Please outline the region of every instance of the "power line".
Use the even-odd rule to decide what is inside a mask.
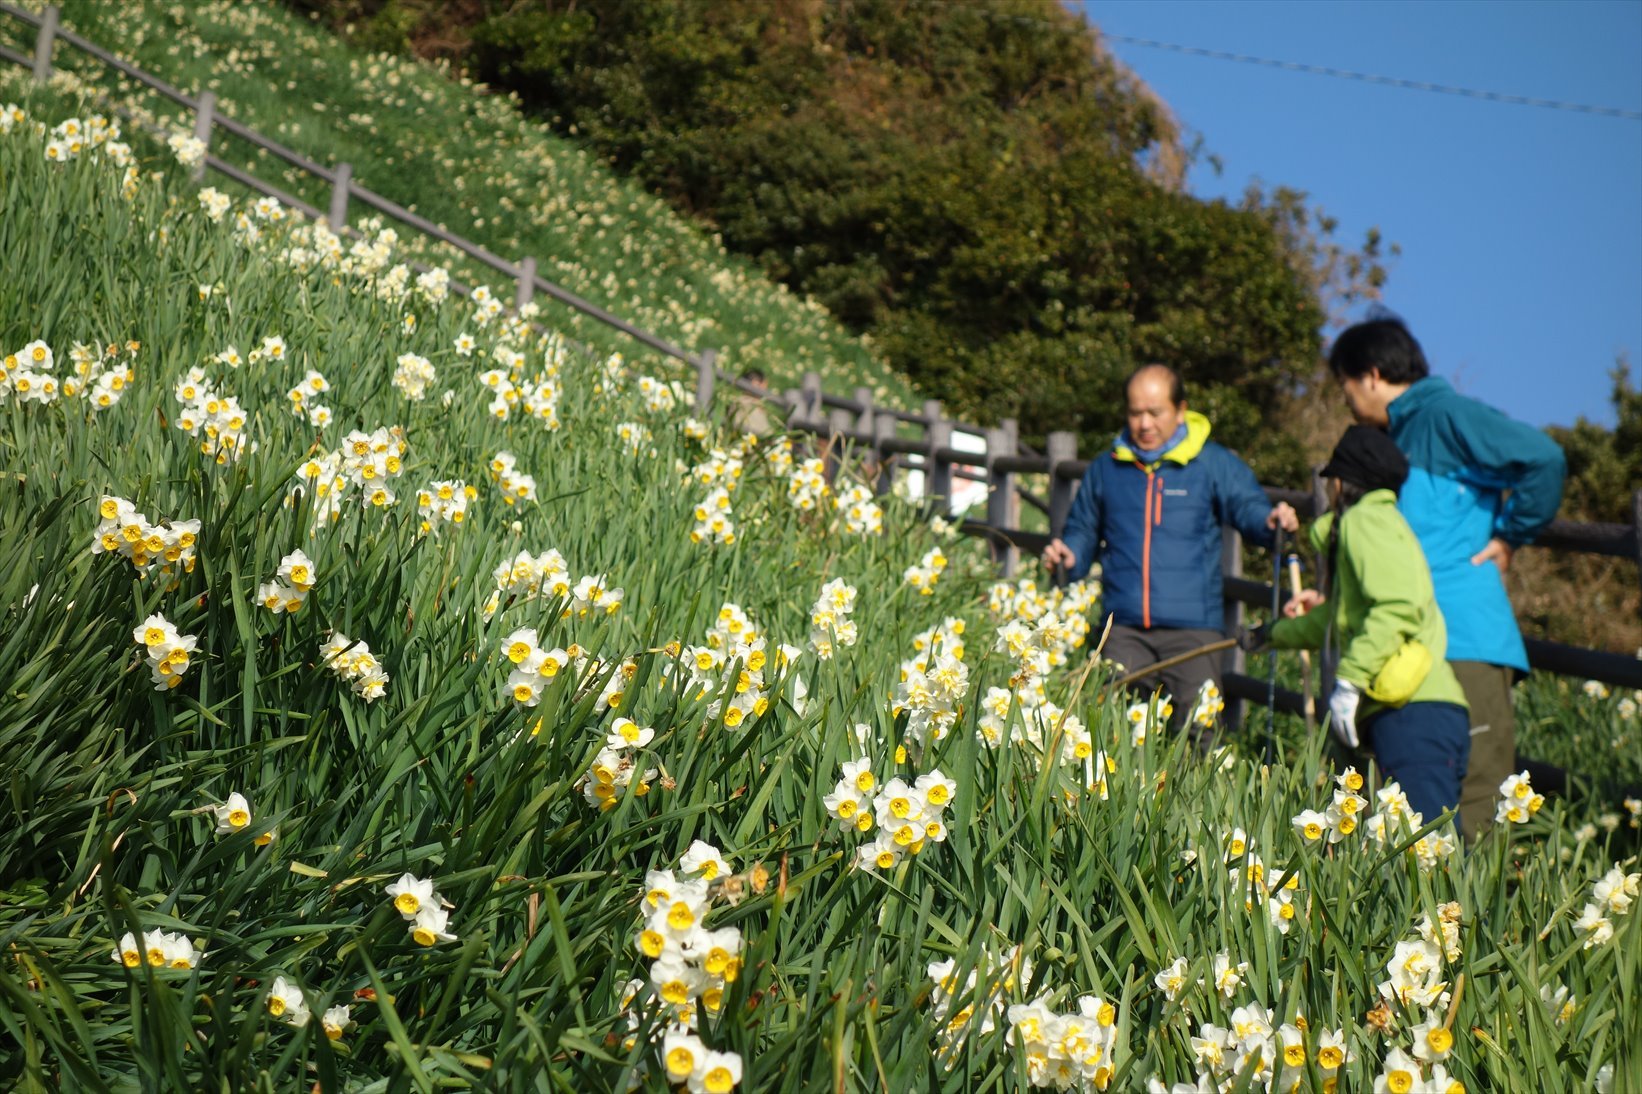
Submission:
[[[1642,121],[1642,111],[1537,98],[1359,72],[1326,66],[1278,60],[1110,33],[1102,31],[1102,37],[1110,41],[1184,54],[1358,81],[1386,86],[1445,94],[1514,105],[1521,105]]]

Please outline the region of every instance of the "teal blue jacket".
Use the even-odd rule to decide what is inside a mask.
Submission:
[[[1416,382],[1389,404],[1390,435],[1410,462],[1410,474],[1400,493],[1399,506],[1426,555],[1440,611],[1447,624],[1447,655],[1450,660],[1478,661],[1527,671],[1526,653],[1500,573],[1492,562],[1474,566],[1470,560],[1496,536],[1515,547],[1529,542],[1553,519],[1559,506],[1566,467],[1562,449],[1541,430],[1513,420],[1493,408],[1456,393],[1446,381],[1433,377]]]

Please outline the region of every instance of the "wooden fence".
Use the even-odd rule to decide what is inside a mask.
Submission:
[[[49,5],[38,15],[0,1],[0,13],[37,28],[32,57],[0,45],[0,58],[31,69],[37,82],[50,79],[57,42],[72,46],[193,113],[193,133],[207,148],[198,178],[211,170],[327,225],[340,235],[358,237],[346,220],[355,202],[453,249],[516,283],[515,308],[541,294],[631,338],[694,372],[697,413],[710,413],[719,385],[778,406],[790,430],[816,435],[833,471],[840,451],[850,448],[877,466],[876,490],[888,493],[898,472],[920,471],[934,512],[952,495],[955,480],[986,483],[985,520],[964,519],[959,527],[967,534],[986,538],[1006,576],[1015,570],[1022,550],[1034,556],[1063,528],[1088,460],[1079,459],[1075,434],[1049,433],[1042,454],[1020,443],[1013,419],[988,428],[947,419],[939,401],[929,400],[918,413],[875,405],[869,388],[856,388],[850,397],[824,391],[819,373],[806,373],[797,389],[772,392],[718,368],[713,348],[691,352],[634,325],[540,276],[533,256],[511,261],[451,232],[353,180],[350,164],[322,165],[218,111],[212,91],[190,96],[61,26],[58,6]],[[329,207],[323,211],[213,154],[209,148],[217,128],[258,147],[330,186]],[[1631,524],[1553,523],[1534,544],[1539,548],[1626,558],[1642,566],[1642,490],[1636,491]],[[1527,645],[1531,666],[1544,671],[1601,680],[1620,687],[1642,688],[1642,659],[1529,638]],[[1241,623],[1244,606],[1271,605],[1272,584],[1244,577],[1241,537],[1228,529],[1222,546],[1228,627]],[[1225,658],[1227,700],[1265,703],[1267,685],[1246,675],[1242,651],[1234,651]],[[1305,492],[1266,486],[1272,501],[1288,501],[1303,518],[1315,517],[1325,508],[1319,485]],[[1019,505],[1030,504],[1045,512],[1050,533],[1027,532],[1019,527]],[[1018,477],[1029,474],[1047,476],[1047,498],[1021,488]],[[1277,693],[1276,707],[1298,714],[1304,699],[1286,689]],[[958,433],[983,439],[983,452],[953,446]],[[113,111],[135,122],[133,113],[114,103]],[[452,290],[465,296],[471,288],[453,280]]]

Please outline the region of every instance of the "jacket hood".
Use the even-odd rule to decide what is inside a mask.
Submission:
[[[1157,462],[1170,461],[1184,466],[1201,453],[1209,438],[1211,424],[1205,416],[1195,411],[1187,411],[1184,417],[1186,435],[1183,440],[1165,453]],[[1113,446],[1113,455],[1118,461],[1140,463],[1139,459],[1132,447],[1125,443],[1127,435],[1126,430],[1120,433]]]

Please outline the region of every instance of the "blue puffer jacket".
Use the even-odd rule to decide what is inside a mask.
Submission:
[[[1494,562],[1474,566],[1470,560],[1496,535],[1515,547],[1529,542],[1554,516],[1560,503],[1566,464],[1561,448],[1541,430],[1512,420],[1490,407],[1456,393],[1446,381],[1434,377],[1419,380],[1389,404],[1390,435],[1410,461],[1410,475],[1400,494],[1399,507],[1418,538],[1429,563],[1437,600],[1448,627],[1448,659],[1478,661],[1527,671],[1527,656],[1501,576]]]
[[[1187,437],[1149,466],[1141,463],[1122,437],[1087,469],[1061,538],[1076,556],[1070,576],[1081,579],[1098,557],[1102,565],[1103,607],[1119,624],[1149,629],[1154,627],[1223,629],[1221,527],[1229,523],[1255,544],[1270,546],[1274,534],[1264,525],[1272,506],[1251,470],[1229,450],[1209,440],[1210,422],[1199,413],[1187,412]]]

